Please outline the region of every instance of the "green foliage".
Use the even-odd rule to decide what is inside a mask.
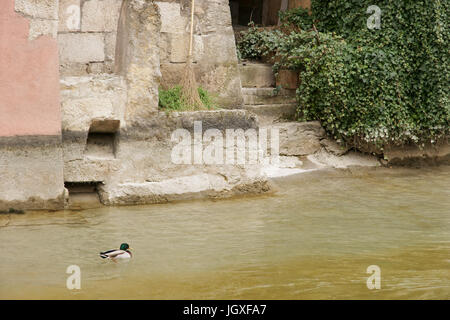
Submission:
[[[280,11],[279,16],[282,24],[284,28],[296,29],[297,31],[304,30],[306,31],[311,29],[313,24],[313,18],[308,12],[308,10],[301,7],[296,8],[285,11]]]
[[[273,53],[279,45],[280,40],[282,39],[282,35],[281,31],[277,30],[267,30],[263,28],[256,27],[254,24],[249,24],[250,28],[246,31],[241,31],[241,37],[237,45],[238,49],[238,56],[242,59],[260,60],[260,59]]]
[[[254,59],[274,55],[274,69],[286,68],[300,71],[300,86],[297,91],[301,120],[320,120],[330,135],[350,145],[381,151],[385,145],[414,143],[421,144],[435,141],[450,135],[449,70],[450,50],[449,45],[450,29],[448,25],[450,2],[441,0],[427,1],[405,1],[379,0],[375,3],[381,10],[381,28],[372,30],[367,27],[367,20],[374,12],[367,13],[368,7],[374,4],[372,0],[312,0],[312,17],[307,16],[306,10],[298,9],[282,14],[283,24],[280,30],[267,30],[251,27],[238,46],[243,58]]]
[[[284,11],[280,11],[279,13],[282,24],[281,28],[277,29],[271,28],[264,28],[258,27],[253,23],[249,24],[249,29],[240,33],[240,36],[237,44],[239,60],[243,59],[258,60],[276,55],[278,50],[280,47],[289,45],[286,41],[285,35],[295,31],[308,30],[312,28],[313,21],[307,10],[300,8]]]
[[[313,5],[313,14],[318,23],[318,29],[324,33],[318,33],[319,41],[314,41],[311,33],[311,41],[307,44],[302,44],[288,52],[286,60],[292,65],[301,65],[304,69],[300,76],[302,81],[298,93],[301,111],[305,120],[321,120],[328,132],[350,144],[357,145],[369,143],[382,149],[385,144],[421,143],[431,142],[450,134],[449,79],[449,29],[447,24],[450,5],[448,1],[400,1],[380,0],[376,3],[381,9],[381,30],[368,30],[367,25],[367,8],[374,2],[363,0],[338,0],[330,1],[314,0]],[[334,31],[338,36],[329,33]]]
[[[189,105],[185,103],[182,97],[182,86],[176,86],[167,90],[159,89],[159,108],[164,110],[171,111],[187,111],[193,109]],[[203,88],[199,87],[198,89],[199,95],[206,109],[216,109],[217,107],[214,102],[214,100],[210,93]]]

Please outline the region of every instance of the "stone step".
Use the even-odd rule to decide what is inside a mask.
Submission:
[[[288,121],[292,121],[295,117],[297,108],[297,104],[272,104],[270,105],[247,105],[243,108],[257,115],[259,122],[260,126],[267,126],[276,123]]]
[[[259,63],[251,62],[244,62],[239,65],[240,73],[241,77],[242,87],[256,88],[260,88],[275,87],[275,77],[272,69],[272,65],[268,64]]]
[[[275,88],[242,88],[242,92],[244,100],[244,105],[260,105],[283,104],[291,104],[296,102],[295,90],[287,90],[283,89],[278,92],[275,91]]]

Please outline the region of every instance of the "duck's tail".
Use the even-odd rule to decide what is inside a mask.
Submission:
[[[108,256],[108,255],[103,252],[100,252],[100,257],[104,259],[109,257]]]

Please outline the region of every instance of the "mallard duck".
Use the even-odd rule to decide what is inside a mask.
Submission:
[[[104,259],[110,259],[114,261],[118,259],[129,259],[133,256],[130,250],[134,250],[126,243],[122,243],[120,247],[120,249],[115,249],[103,252],[100,252],[100,257]]]

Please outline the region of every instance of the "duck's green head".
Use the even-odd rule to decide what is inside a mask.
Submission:
[[[122,243],[120,247],[120,250],[124,250],[125,251],[129,249],[131,249],[127,243]]]

